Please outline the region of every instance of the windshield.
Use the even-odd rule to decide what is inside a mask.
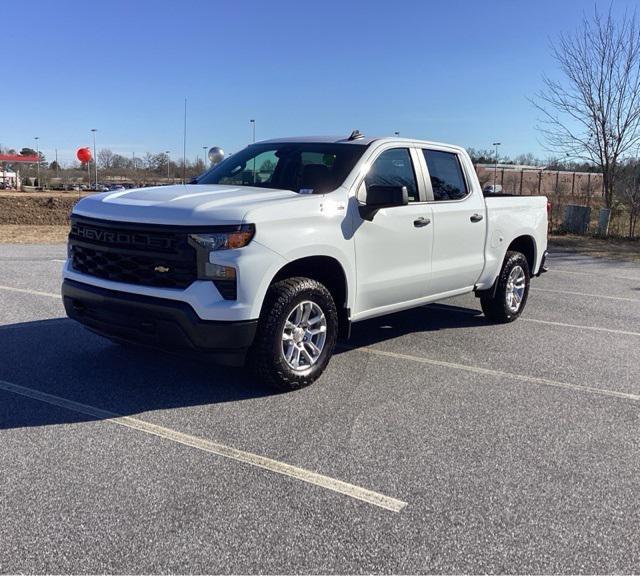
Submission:
[[[327,193],[339,187],[353,168],[367,147],[361,144],[331,143],[264,143],[250,146],[231,156],[196,179],[194,184],[221,184],[239,186],[251,186],[289,190],[301,193]]]

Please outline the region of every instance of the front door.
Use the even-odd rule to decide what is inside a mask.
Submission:
[[[357,297],[354,314],[367,316],[382,312],[386,308],[393,309],[395,305],[426,297],[432,242],[431,207],[420,196],[410,148],[389,148],[380,153],[371,166],[359,190],[359,197],[369,185],[407,186],[409,198],[409,205],[380,209],[370,222],[355,214],[355,242],[357,269]]]

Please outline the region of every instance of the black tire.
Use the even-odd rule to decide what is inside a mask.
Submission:
[[[274,283],[267,292],[250,357],[252,369],[261,380],[271,387],[280,391],[290,391],[302,388],[311,384],[323,373],[333,353],[338,333],[338,317],[335,303],[331,294],[325,286],[316,280],[303,277],[294,277]],[[286,320],[296,306],[306,301],[314,302],[323,311],[326,324],[326,335],[323,348],[315,363],[304,369],[296,370],[289,365],[285,359],[283,351],[282,336]]]
[[[499,277],[496,281],[497,285],[495,291],[491,290],[481,296],[481,305],[484,315],[493,322],[500,323],[508,323],[517,319],[521,314],[525,307],[528,296],[530,284],[530,274],[528,262],[526,258],[522,253],[514,251],[507,251]],[[517,265],[523,270],[525,279],[524,292],[520,304],[515,312],[508,304],[508,287],[510,274]]]

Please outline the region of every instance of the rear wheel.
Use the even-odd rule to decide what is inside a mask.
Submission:
[[[497,285],[493,294],[485,294],[481,296],[481,306],[486,317],[493,322],[504,323],[511,322],[518,318],[525,307],[528,296],[530,281],[530,274],[527,259],[521,252],[509,251],[506,255],[499,277],[496,281]]]
[[[331,294],[324,285],[312,279],[301,277],[295,277],[272,284],[267,293],[252,352],[252,367],[259,377],[269,385],[279,390],[289,391],[304,387],[312,383],[322,374],[332,355],[338,335],[338,319],[336,307]]]

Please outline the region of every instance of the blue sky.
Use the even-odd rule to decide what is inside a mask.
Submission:
[[[60,160],[70,161],[77,147],[90,144],[90,128],[97,128],[97,147],[128,155],[169,150],[174,159],[182,156],[183,98],[188,97],[188,155],[193,161],[204,146],[219,145],[232,152],[250,142],[250,118],[257,119],[257,139],[304,134],[347,134],[355,127],[368,134],[389,135],[398,130],[403,135],[487,149],[497,139],[506,155],[530,152],[546,158],[535,128],[537,114],[527,99],[540,88],[543,71],[553,76],[556,68],[550,56],[549,41],[575,28],[583,11],[591,12],[596,4],[606,11],[611,3],[576,0],[467,0],[351,0],[234,2],[141,0],[89,2],[31,0],[28,4],[9,1],[1,7],[4,85],[0,91],[0,145],[10,147],[34,146],[34,136],[40,136],[40,147],[50,161],[58,147]],[[613,0],[613,11],[620,15],[640,4],[633,1]]]

